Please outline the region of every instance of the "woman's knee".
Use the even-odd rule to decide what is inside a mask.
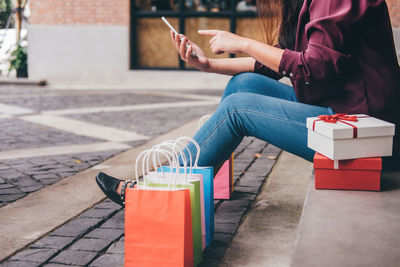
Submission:
[[[235,92],[225,97],[220,104],[219,107],[222,110],[226,113],[234,113],[238,108],[243,106],[246,105],[245,101],[246,101],[244,96],[248,94]]]
[[[232,77],[228,83],[224,92],[223,98],[224,98],[232,94],[243,91],[247,91],[252,82],[257,74],[253,73],[241,73]]]

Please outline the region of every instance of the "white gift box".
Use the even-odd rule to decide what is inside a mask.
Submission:
[[[395,132],[395,125],[363,114],[358,114],[349,116],[357,116],[357,121],[346,120],[346,117],[339,119],[334,123],[325,122],[321,118],[317,117],[307,118],[308,138],[308,147],[333,160],[339,160],[360,158],[392,156],[393,137]]]

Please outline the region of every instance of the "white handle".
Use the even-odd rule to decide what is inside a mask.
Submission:
[[[138,187],[139,189],[139,182],[138,167],[139,161],[143,156],[142,165],[142,175],[144,183],[144,186],[146,186],[146,182],[145,175],[146,175],[145,166],[151,153],[154,152],[162,153],[167,159],[171,167],[172,165],[171,158],[168,156],[171,156],[173,154],[166,151],[157,151],[150,149],[149,149],[141,152],[138,156],[135,163],[135,178],[137,182]],[[170,183],[171,175],[169,178],[168,184],[168,188],[170,187]],[[147,163],[147,172],[149,172],[149,167]]]
[[[176,167],[175,169],[179,174],[180,165],[179,161],[179,156],[181,157],[183,161],[184,166],[183,167],[184,172],[185,176],[184,175],[185,179],[184,183],[185,183],[189,182],[186,180],[188,179],[187,174],[187,163],[186,156],[176,143],[178,143],[176,141],[172,140],[167,140],[169,141],[165,141],[161,144],[158,146],[167,146],[171,149],[175,156],[174,161]],[[191,154],[189,150],[189,154],[191,157]],[[174,169],[171,169],[171,171],[174,171]],[[181,142],[179,141],[179,143],[183,143]]]
[[[173,140],[171,141],[165,141],[162,143],[153,147],[157,148],[155,149],[159,149],[162,147],[166,147],[172,151],[170,152],[174,154],[173,161],[174,166],[170,166],[172,173],[175,169],[179,174],[180,163],[179,165],[179,159],[178,152],[182,158],[183,157],[185,161],[184,164],[185,176],[186,180],[185,183],[187,183],[187,177],[186,179],[187,174],[187,170],[186,157],[182,151],[180,151],[179,147],[175,144],[171,142],[175,142]],[[162,174],[164,174],[164,172],[161,166],[161,170]],[[160,160],[158,156],[158,160],[160,164],[161,165],[161,161]]]
[[[179,147],[180,146],[177,146],[177,142],[179,145],[183,145],[184,149],[185,148],[189,155],[189,173],[193,174],[192,173],[193,163],[192,154],[190,150],[187,145],[183,142],[179,140],[174,140],[174,145],[178,147],[179,151],[180,151],[180,155],[182,159],[183,162],[184,160],[184,164],[187,163],[186,156]]]
[[[158,166],[156,162],[156,157],[160,157],[159,155],[161,154],[165,156],[168,160],[171,169],[172,168],[173,168],[174,161],[173,159],[175,155],[169,151],[161,149],[152,149],[148,156],[146,163],[147,163],[147,173],[150,173],[150,157],[153,153],[152,157],[153,161],[153,167],[155,171],[157,178],[157,183],[160,183],[159,179],[158,170]],[[170,189],[171,179],[173,175],[172,171],[169,173],[168,184],[168,189]],[[175,180],[174,184],[176,189],[176,181],[178,177],[179,176],[175,175]],[[160,163],[160,167],[162,168],[161,160]]]
[[[176,142],[178,142],[184,140],[188,141],[194,144],[196,148],[197,151],[194,166],[196,169],[198,166],[198,162],[200,154],[200,147],[198,143],[193,138],[184,136],[185,137],[181,137],[176,140]]]
[[[158,144],[152,147],[152,149],[162,149],[160,148],[164,146],[170,149],[172,153],[173,152],[174,154],[174,152],[173,148],[172,148],[165,143],[167,142],[162,142],[164,143]],[[160,166],[162,166],[162,163],[160,159],[160,154],[157,154],[157,159]],[[164,171],[161,167],[161,172],[164,176]],[[173,158],[173,162],[177,161],[176,160],[174,156]],[[156,172],[159,170],[155,170]]]
[[[198,129],[200,129],[204,124],[211,116],[212,115],[206,115],[202,116],[199,120],[198,125]]]

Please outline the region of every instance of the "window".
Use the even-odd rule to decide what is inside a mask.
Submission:
[[[231,55],[227,54],[217,55],[212,54],[208,43],[210,38],[205,36],[200,36],[196,31],[200,29],[216,29],[230,31],[237,34],[262,41],[262,34],[260,29],[256,20],[255,4],[255,0],[131,0],[131,69],[192,69],[182,61],[181,61],[170,39],[168,27],[161,21],[161,16],[165,16],[168,20],[180,33],[184,34],[203,49],[207,55],[215,58],[234,57],[243,55]]]

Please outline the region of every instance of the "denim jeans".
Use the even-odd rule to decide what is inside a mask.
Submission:
[[[199,166],[218,166],[227,159],[240,143],[245,136],[255,137],[301,157],[309,161],[313,161],[314,151],[307,147],[307,138],[306,117],[335,114],[331,108],[309,105],[298,102],[293,88],[280,82],[256,73],[243,73],[235,76],[231,79],[226,88],[219,106],[208,121],[199,129],[194,138],[199,144],[201,148],[199,160]],[[188,145],[194,155],[196,150],[193,145]]]

